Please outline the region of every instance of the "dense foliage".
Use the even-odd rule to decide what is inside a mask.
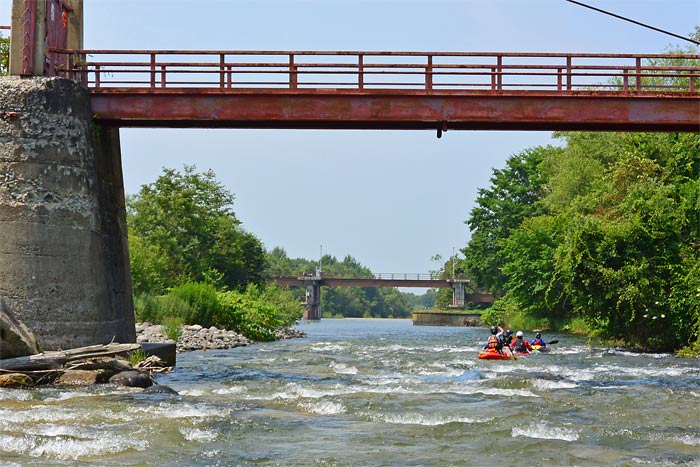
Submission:
[[[481,190],[468,222],[473,236],[464,251],[466,268],[477,283],[502,297],[484,317],[487,321],[508,320],[545,327],[583,328],[593,336],[641,349],[668,350],[694,346],[699,351],[700,317],[700,134],[592,133],[566,133],[556,135],[563,140],[563,147],[538,147],[510,157],[505,169],[495,170],[489,188]],[[665,76],[646,77],[643,85],[668,89],[689,88],[688,78],[672,79]],[[658,58],[652,64],[658,66],[674,63],[677,59]],[[695,48],[670,52],[699,53]]]
[[[243,290],[249,284],[262,284],[265,261],[264,247],[256,237],[242,229],[232,209],[233,195],[216,180],[213,171],[197,173],[194,166],[186,166],[183,173],[173,169],[164,169],[164,173],[153,183],[142,187],[139,193],[127,200],[127,221],[129,228],[130,251],[132,264],[132,280],[135,293],[164,293],[166,288],[189,282],[208,282],[220,288]]]
[[[469,221],[473,236],[465,251],[465,265],[482,284],[505,296],[494,309],[544,319],[544,325],[562,325],[577,317],[582,318],[594,335],[644,349],[661,350],[677,349],[697,339],[700,314],[700,134],[593,134],[573,133],[559,135],[566,143],[563,148],[536,148],[511,157],[506,168],[495,172],[490,189],[481,191],[478,203]]]
[[[409,318],[414,308],[422,308],[433,305],[430,297],[435,293],[430,294],[427,298],[410,294],[403,293],[395,288],[324,287],[321,296],[321,308],[325,316],[360,317],[393,318]],[[267,255],[268,268],[267,273],[270,277],[296,277],[305,272],[314,272],[320,264],[308,260],[299,258],[293,259],[288,257],[285,251],[278,247],[270,251]],[[325,255],[321,260],[321,267],[324,275],[328,277],[359,278],[373,278],[371,271],[351,256],[347,256],[341,261],[330,255]],[[304,291],[296,290],[300,300]]]
[[[241,229],[232,209],[233,195],[218,182],[212,172],[196,173],[194,167],[185,167],[184,174],[168,168],[153,184],[143,186],[138,194],[127,201],[127,215],[132,276],[137,320],[163,324],[170,336],[176,336],[182,324],[199,324],[206,327],[216,326],[234,330],[256,340],[273,340],[275,327],[291,325],[303,315],[299,300],[288,291],[264,283],[265,254],[261,242],[251,234]]]
[[[9,63],[10,41],[10,37],[3,37],[0,33],[0,76],[9,74]]]
[[[253,340],[264,341],[275,340],[275,328],[292,325],[301,317],[302,311],[299,302],[288,291],[272,286],[262,288],[251,284],[244,292],[228,290],[220,291],[210,284],[202,283],[186,283],[171,289],[167,294],[158,296],[143,294],[136,297],[135,304],[136,320],[163,324],[165,328],[172,327],[178,328],[184,324],[199,324],[206,327],[213,326],[233,330]]]

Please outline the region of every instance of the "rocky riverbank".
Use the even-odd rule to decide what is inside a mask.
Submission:
[[[163,326],[145,322],[136,324],[137,343],[176,343],[177,352],[197,350],[225,349],[249,345],[255,342],[238,333],[213,327],[205,328],[199,325],[186,325],[181,328],[180,335],[176,341],[168,337],[164,332]],[[302,338],[307,336],[305,332],[291,328],[281,328],[275,331],[278,339]]]

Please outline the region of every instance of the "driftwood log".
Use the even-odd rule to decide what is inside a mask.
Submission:
[[[139,349],[140,345],[135,343],[127,344],[113,344],[88,346],[62,351],[49,351],[29,356],[6,359],[0,360],[0,371],[28,371],[49,370],[62,369],[66,363],[77,360],[83,360],[102,357],[114,356],[120,354],[124,354]]]

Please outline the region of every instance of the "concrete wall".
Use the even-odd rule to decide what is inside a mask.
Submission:
[[[438,326],[480,326],[480,313],[454,313],[446,312],[424,311],[418,311],[413,313],[413,325]]]
[[[135,342],[135,334],[126,231],[123,188],[118,130],[96,127],[92,121],[88,93],[75,82],[61,79],[0,77],[0,296],[22,322],[36,335],[42,349],[68,348],[112,341]]]

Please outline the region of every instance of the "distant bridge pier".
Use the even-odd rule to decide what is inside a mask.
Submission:
[[[299,280],[303,281],[306,288],[305,299],[302,303],[304,307],[303,318],[307,320],[320,320],[322,316],[321,305],[321,288],[322,276],[319,273],[315,276],[307,276],[299,277]]]
[[[468,279],[452,279],[450,282],[452,288],[453,294],[452,302],[449,306],[449,308],[453,308],[464,309],[467,301],[466,285],[470,283]]]
[[[324,277],[319,270],[309,272],[297,277],[281,277],[271,278],[270,282],[282,287],[306,287],[305,299],[301,302],[304,307],[303,318],[310,320],[320,320],[322,316],[320,301],[321,286],[336,287],[408,287],[431,288],[453,288],[453,298],[449,308],[465,309],[467,303],[492,303],[494,298],[491,294],[475,291],[467,278],[437,279],[431,275],[395,273],[381,274],[373,274],[373,278],[354,278]]]

